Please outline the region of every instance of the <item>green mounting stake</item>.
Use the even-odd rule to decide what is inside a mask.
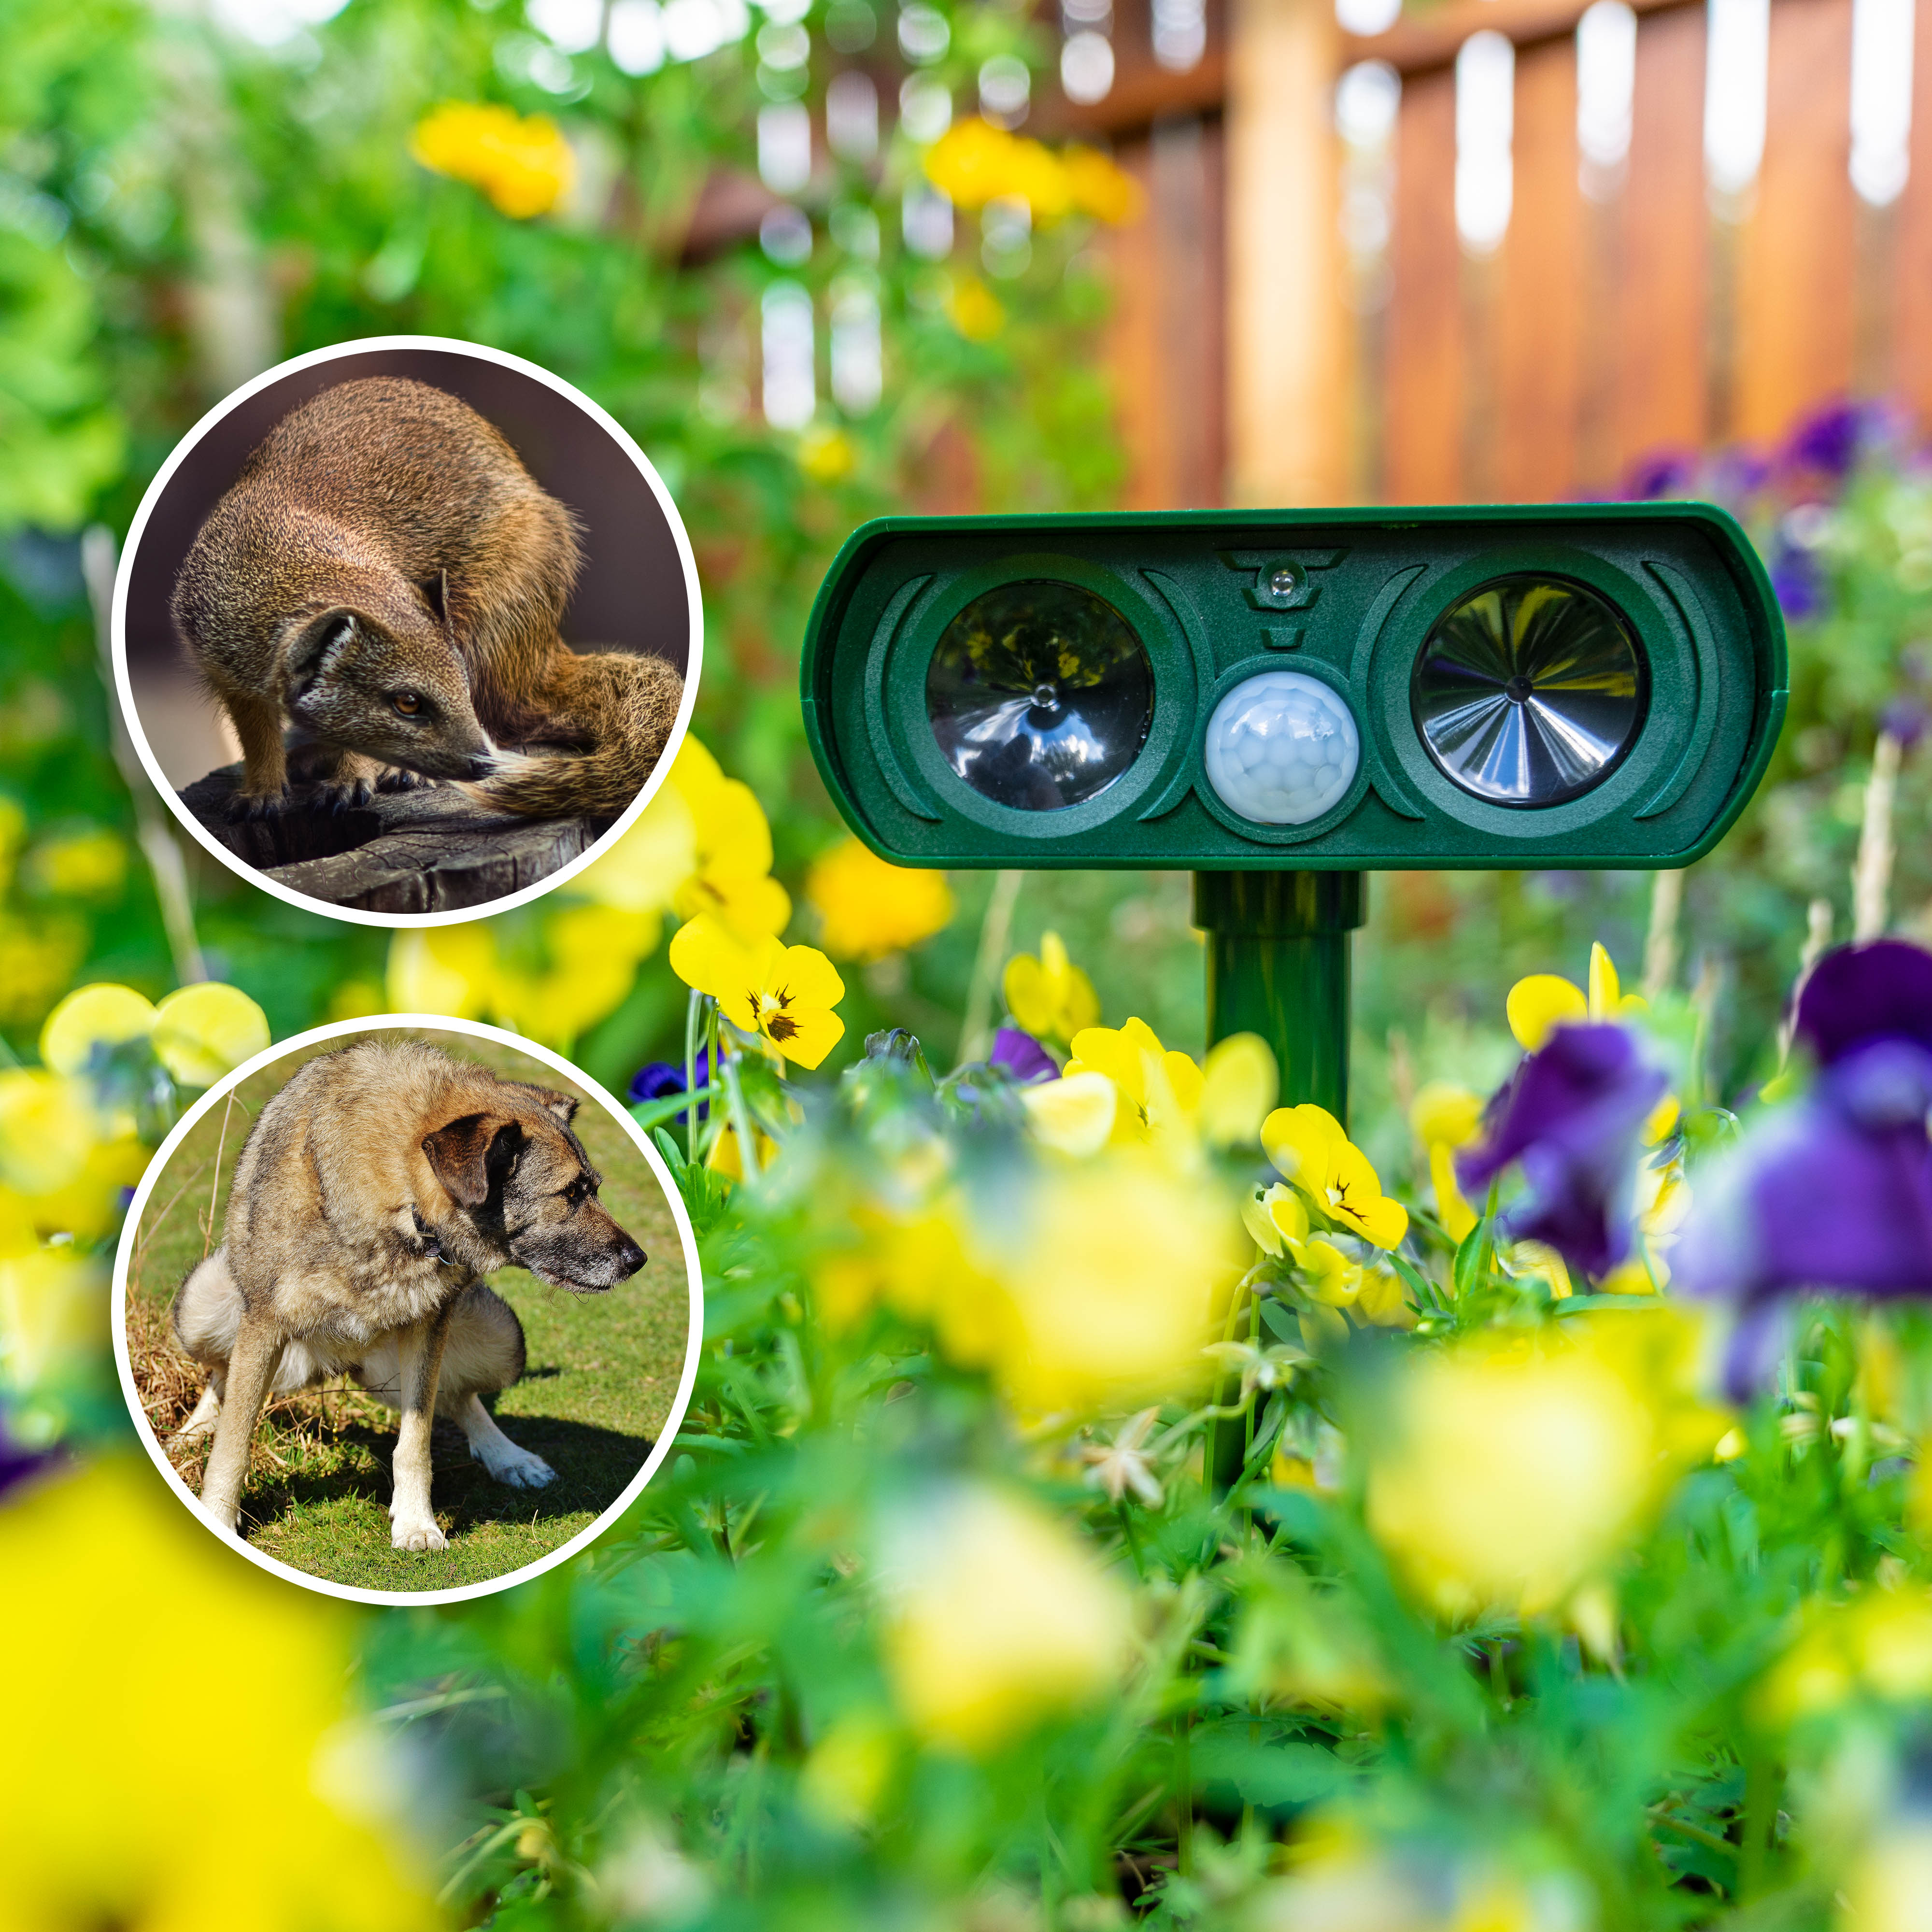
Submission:
[[[1194,920],[1208,936],[1208,1036],[1210,1046],[1238,1032],[1252,1032],[1268,1042],[1281,1072],[1282,1105],[1314,1102],[1346,1124],[1351,998],[1351,934],[1365,919],[1364,875],[1358,872],[1200,872],[1194,877]]]

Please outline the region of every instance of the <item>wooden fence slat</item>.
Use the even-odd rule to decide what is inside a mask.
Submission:
[[[1932,422],[1932,0],[1918,0],[1915,17],[1914,75],[1910,175],[1893,212],[1894,258],[1892,268],[1894,294],[1887,387],[1924,422]]]
[[[1229,500],[1237,503],[1287,506],[1343,501],[1349,476],[1348,406],[1351,331],[1342,296],[1341,244],[1336,224],[1338,160],[1330,107],[1340,39],[1330,0],[1232,0],[1228,13],[1226,128],[1227,382],[1224,394]]]
[[[1218,124],[1184,121],[1158,124],[1150,139],[1120,149],[1115,158],[1139,181],[1148,196],[1144,216],[1112,236],[1108,244],[1114,292],[1108,350],[1120,431],[1130,464],[1124,507],[1147,510],[1211,506],[1224,500],[1225,273],[1221,133]]]
[[[1708,286],[1708,219],[1702,163],[1705,21],[1702,8],[1685,8],[1641,19],[1637,39],[1632,143],[1616,237],[1614,410],[1609,442],[1614,475],[1589,480],[1600,487],[1616,482],[1636,462],[1664,451],[1694,449],[1702,442],[1707,419],[1706,332]]]
[[[1503,250],[1497,304],[1490,320],[1496,333],[1497,405],[1491,476],[1499,500],[1546,500],[1565,496],[1575,487],[1583,336],[1582,248],[1586,232],[1578,178],[1576,134],[1576,62],[1574,38],[1550,44],[1520,56],[1516,68],[1514,125],[1515,190],[1512,219]]]
[[[1776,0],[1772,8],[1766,148],[1753,210],[1740,238],[1732,433],[1748,441],[1762,442],[1781,435],[1802,410],[1849,388],[1852,374],[1856,212],[1848,172],[1852,0]]]
[[[1454,80],[1453,69],[1417,77],[1406,84],[1398,128],[1394,221],[1391,244],[1394,278],[1385,337],[1383,476],[1387,499],[1394,502],[1454,502],[1461,494],[1465,369],[1462,258],[1454,222]]]

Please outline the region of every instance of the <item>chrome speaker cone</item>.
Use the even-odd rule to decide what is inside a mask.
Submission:
[[[1518,574],[1496,580],[1463,596],[1436,622],[1418,657],[1412,678],[1411,712],[1429,756],[1452,782],[1469,794],[1497,804],[1532,808],[1556,805],[1585,793],[1607,776],[1640,733],[1648,692],[1645,660],[1628,624],[1607,600],[1580,584],[1555,578]]]

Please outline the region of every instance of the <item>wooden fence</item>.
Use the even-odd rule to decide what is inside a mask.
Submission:
[[[1719,214],[1706,184],[1706,9],[1692,0],[1640,0],[1629,157],[1611,191],[1588,196],[1579,183],[1575,0],[1450,0],[1372,40],[1351,40],[1334,27],[1328,0],[1232,0],[1210,9],[1208,52],[1188,74],[1164,73],[1148,50],[1144,0],[1118,0],[1115,88],[1094,107],[1042,100],[1043,130],[1106,135],[1148,190],[1148,218],[1113,242],[1118,302],[1111,338],[1138,506],[1249,502],[1537,500],[1614,489],[1648,457],[1735,441],[1767,444],[1806,410],[1844,394],[1891,396],[1932,421],[1932,0],[1917,0],[1912,172],[1902,194],[1882,209],[1862,202],[1850,181],[1852,0],[1770,0],[1766,140],[1754,187]],[[1501,247],[1479,260],[1460,244],[1455,220],[1455,56],[1469,34],[1498,30],[1515,44],[1514,209]],[[1366,286],[1337,236],[1344,161],[1330,112],[1335,80],[1351,62],[1375,58],[1401,75],[1385,265]]]

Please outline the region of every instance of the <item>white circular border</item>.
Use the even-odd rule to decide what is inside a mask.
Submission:
[[[432,1606],[457,1603],[493,1594],[539,1576],[584,1550],[630,1507],[668,1456],[691,1402],[704,1334],[702,1278],[694,1235],[685,1205],[659,1152],[635,1121],[607,1090],[556,1052],[502,1029],[440,1015],[374,1016],[316,1028],[278,1042],[233,1070],[199,1099],[172,1129],[148,1164],[130,1203],[114,1265],[112,1325],[117,1366],[125,1400],[148,1456],[200,1526],[263,1570],[312,1591],[379,1607]],[[401,1029],[457,1033],[496,1042],[547,1064],[584,1091],[616,1120],[640,1151],[662,1188],[679,1235],[688,1283],[689,1324],[682,1375],[658,1440],[638,1473],[608,1508],[566,1543],[521,1568],[483,1581],[436,1590],[385,1591],[337,1583],[284,1563],[211,1521],[170,1462],[150,1425],[132,1370],[126,1331],[127,1276],[143,1209],[177,1148],[190,1129],[242,1082],[308,1045],[375,1031]]]
[[[175,448],[148,488],[133,518],[118,564],[110,617],[110,647],[118,698],[130,739],[151,781],[182,827],[206,850],[246,882],[298,908],[348,922],[392,929],[409,929],[470,922],[525,904],[562,884],[601,854],[637,820],[663,782],[689,726],[702,668],[704,612],[694,556],[677,507],[653,466],[630,434],[600,405],[551,371],[508,352],[456,338],[418,335],[385,335],[337,344],[284,362],[239,387],[203,416]],[[475,907],[418,914],[388,914],[343,907],[298,892],[272,879],[223,844],[184,808],[148,744],[133,696],[126,652],[125,612],[131,569],[152,513],[182,462],[209,431],[241,403],[287,375],[322,364],[358,355],[398,350],[423,350],[466,355],[502,366],[534,380],[568,400],[601,428],[639,471],[665,516],[682,566],[690,628],[682,695],[664,753],[636,796],[609,830],[578,856],[523,889]]]

